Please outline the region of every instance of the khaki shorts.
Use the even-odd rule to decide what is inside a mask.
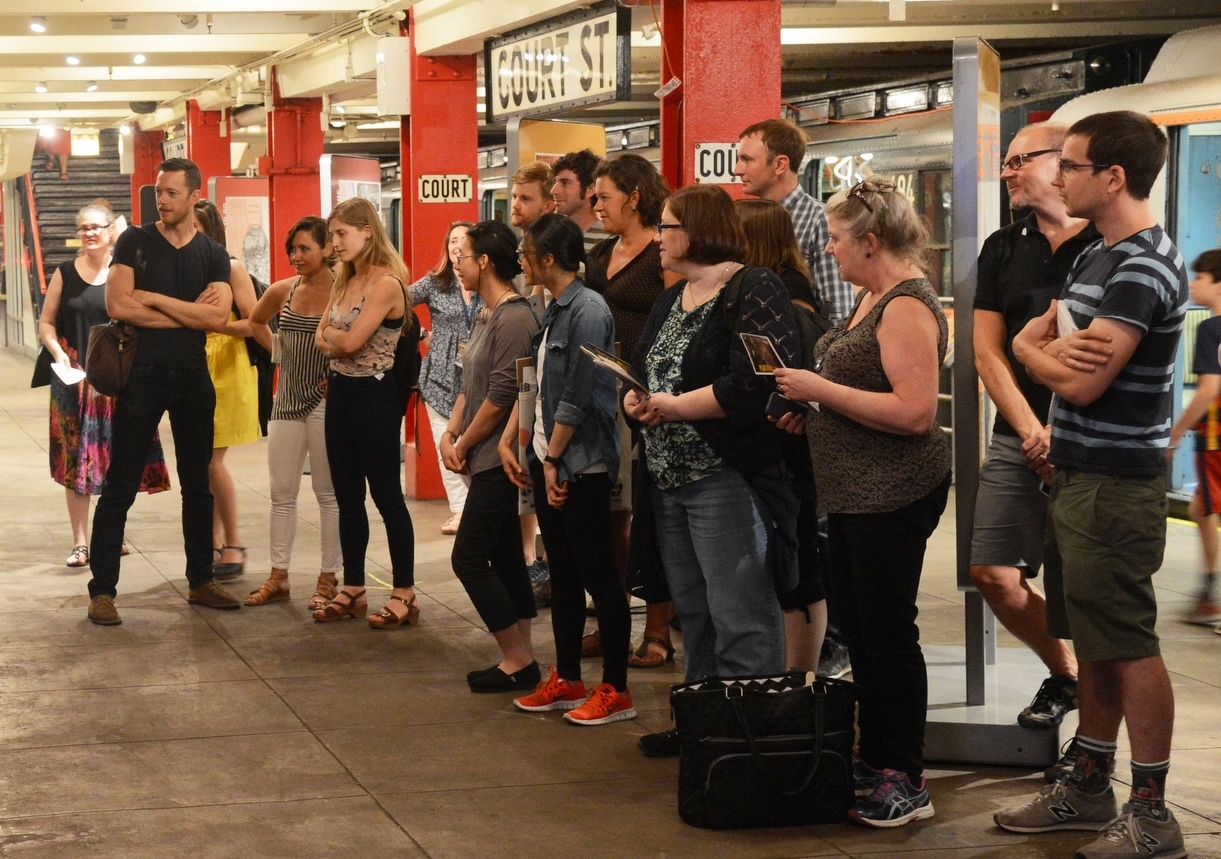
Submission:
[[[980,471],[971,547],[971,565],[1017,567],[1029,578],[1037,576],[1043,561],[1048,499],[1040,489],[1043,480],[1027,466],[1021,450],[1021,441],[1015,437],[995,433]]]
[[[1161,654],[1156,628],[1157,606],[1151,577],[1161,567],[1165,547],[1168,506],[1163,477],[1112,477],[1071,470],[1057,472],[1052,488],[1045,563],[1048,627],[1053,637],[1071,638],[1079,661],[1085,662],[1152,657]]]

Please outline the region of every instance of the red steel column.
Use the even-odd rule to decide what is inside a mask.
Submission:
[[[140,205],[140,190],[142,186],[155,184],[158,164],[163,160],[161,145],[166,133],[160,129],[145,131],[133,126],[130,137],[134,155],[134,168],[130,178],[131,188],[131,224],[141,224]]]
[[[478,221],[479,207],[476,194],[478,134],[476,56],[427,57],[416,54],[413,41],[411,55],[411,90],[411,115],[401,117],[401,133],[403,255],[414,278],[419,278],[437,263],[449,224],[456,220]],[[421,499],[445,499],[435,448],[423,403],[416,403],[416,414],[408,414],[404,474],[406,495]],[[420,176],[453,176],[451,183],[432,183],[427,199],[436,197],[436,188],[463,188],[461,176],[469,179],[465,186],[469,199],[432,202],[420,198]],[[422,324],[428,326],[427,308],[419,308]]]
[[[231,176],[231,155],[230,140],[225,127],[226,120],[221,111],[206,111],[199,108],[197,101],[192,99],[187,102],[185,121],[186,156],[199,167],[202,177],[202,195],[207,198],[209,178]],[[222,128],[226,132],[222,137]]]
[[[271,80],[273,105],[267,119],[268,155],[258,158],[258,174],[268,177],[270,221],[269,237],[272,248],[271,282],[291,276],[293,271],[285,254],[279,250],[288,231],[299,219],[308,215],[326,216],[329,212],[320,212],[321,203],[319,167],[324,141],[321,120],[322,103],[320,98],[285,99],[280,96],[274,69]]]
[[[750,123],[780,116],[781,90],[781,0],[662,0],[662,24],[663,38],[661,84],[677,76],[683,84],[661,101],[661,172],[674,189],[694,183],[694,148],[697,143],[736,142],[740,131]],[[740,196],[731,185],[725,188]]]

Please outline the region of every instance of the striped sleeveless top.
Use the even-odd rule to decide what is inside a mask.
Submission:
[[[301,281],[299,277],[280,313],[278,338],[280,367],[275,398],[270,419],[275,420],[302,420],[312,412],[324,398],[328,364],[328,358],[315,347],[314,336],[322,316],[307,316],[291,310],[292,297]]]

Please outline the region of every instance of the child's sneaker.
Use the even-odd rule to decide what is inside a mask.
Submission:
[[[1211,626],[1221,622],[1221,606],[1209,599],[1201,599],[1196,602],[1192,609],[1188,610],[1182,618],[1183,622],[1190,624]]]
[[[927,786],[927,781],[922,777],[918,785],[913,785],[906,773],[885,768],[878,786],[868,798],[858,801],[857,806],[849,811],[849,819],[864,825],[879,828],[894,828],[915,820],[931,818],[935,814]]]
[[[578,680],[574,683],[560,677],[554,668],[550,668],[550,678],[539,683],[534,692],[514,700],[514,705],[521,710],[531,712],[541,712],[573,709],[579,707],[586,700],[587,694],[584,683]]]
[[[637,714],[631,698],[630,691],[618,692],[610,683],[602,683],[597,686],[584,703],[564,715],[565,719],[575,724],[584,725],[600,725],[623,720],[634,719]]]

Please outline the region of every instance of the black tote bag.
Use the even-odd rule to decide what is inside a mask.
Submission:
[[[822,679],[807,687],[802,671],[769,677],[711,678],[672,687],[671,701],[680,742],[678,793],[679,813],[685,822],[701,828],[724,829],[793,826],[843,821],[854,800],[852,773],[856,692],[854,683]]]

